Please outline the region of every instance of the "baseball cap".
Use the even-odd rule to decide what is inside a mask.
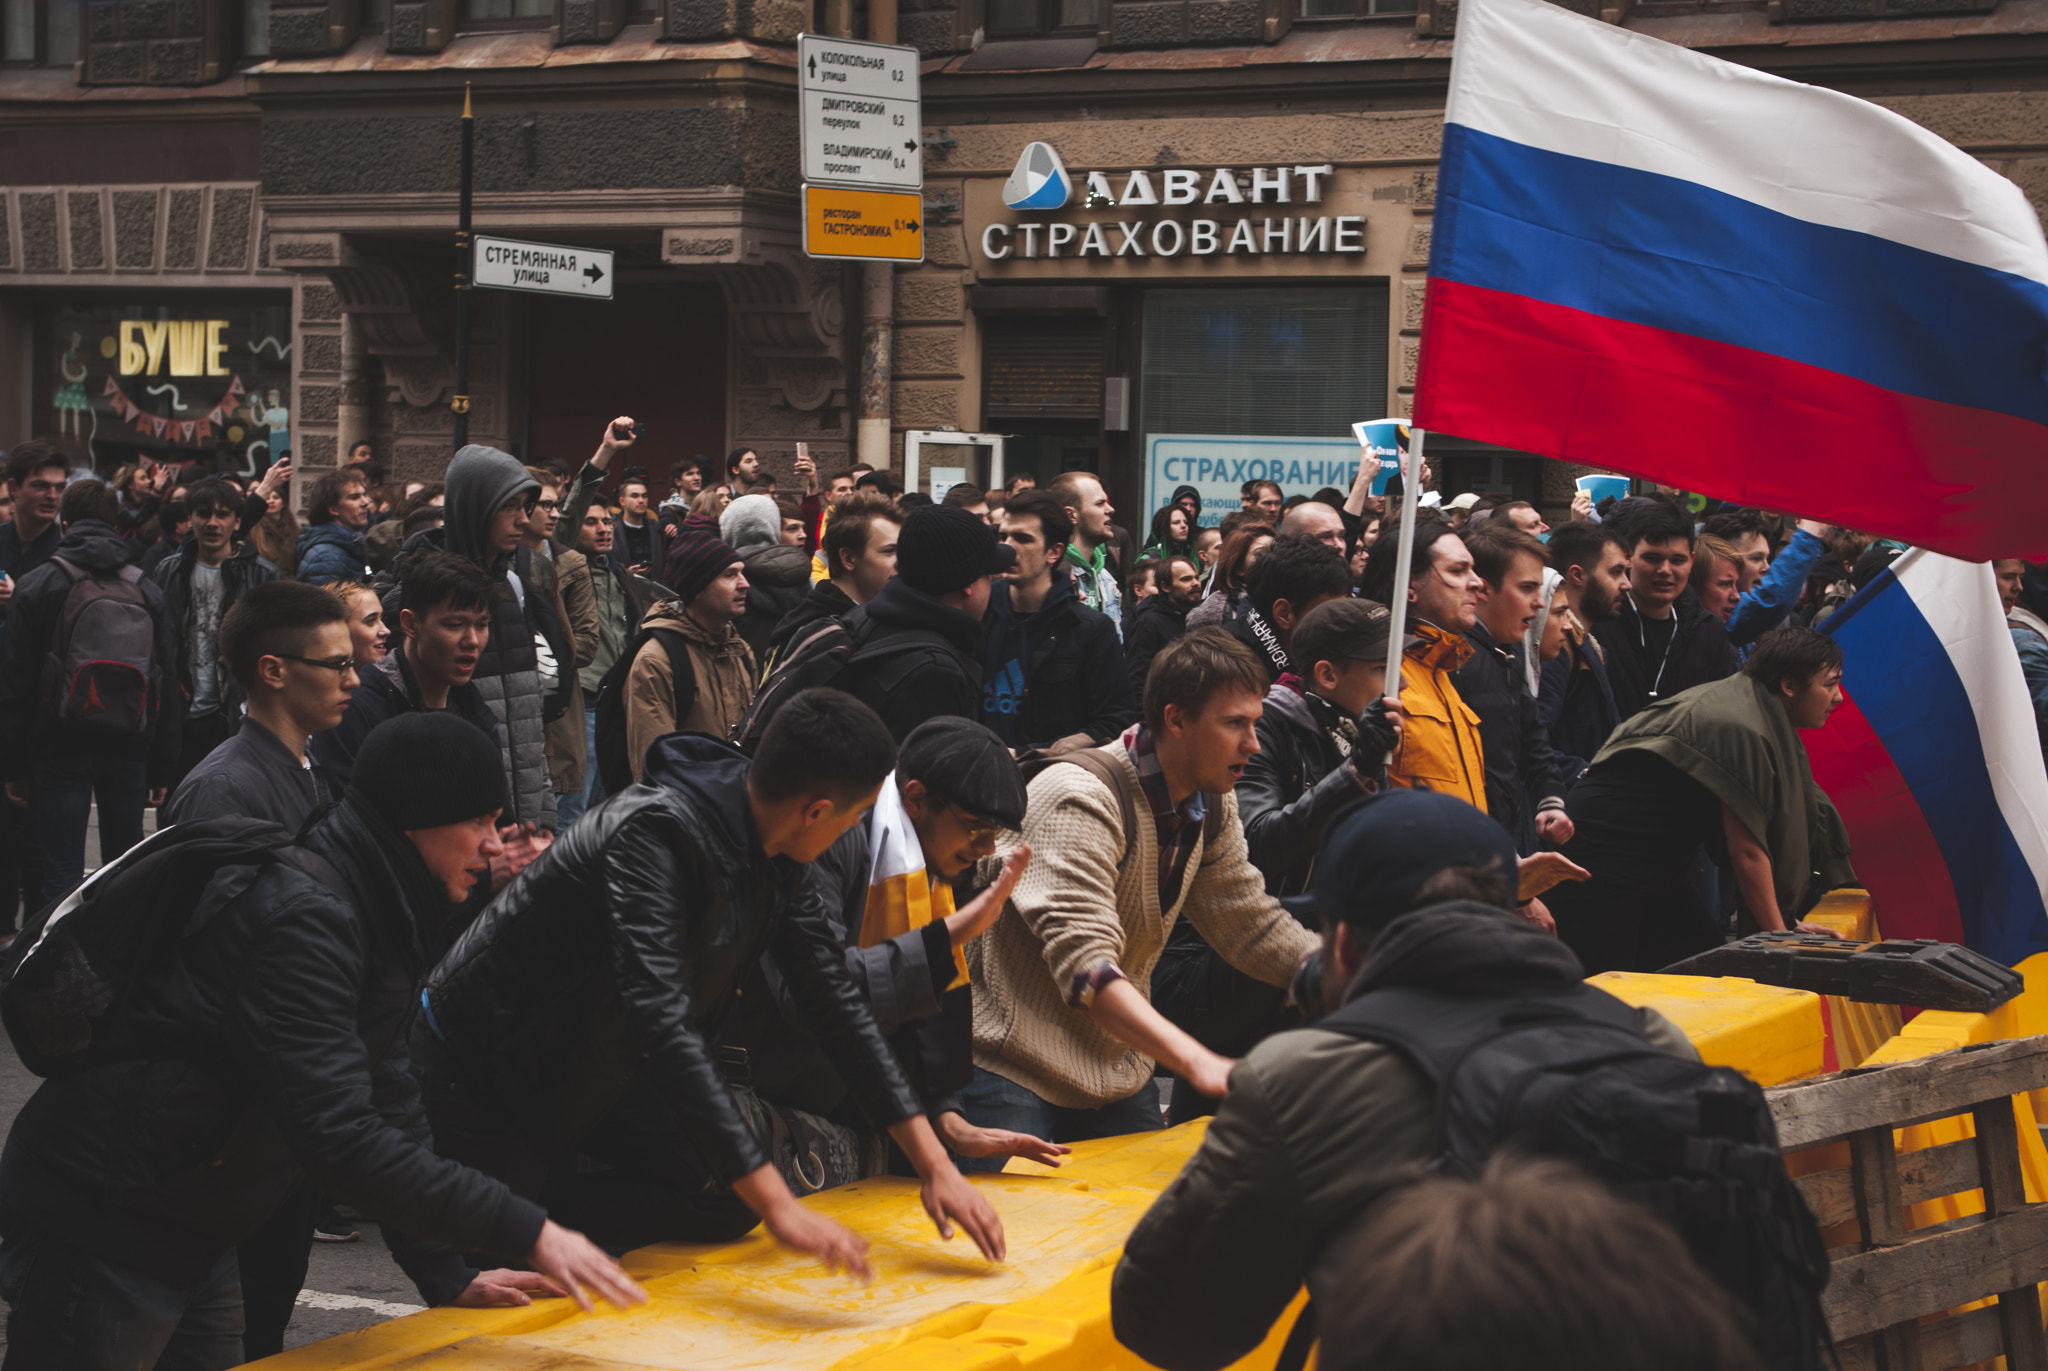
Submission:
[[[1465,866],[1497,870],[1514,883],[1517,863],[1515,848],[1505,829],[1481,810],[1459,798],[1427,791],[1396,789],[1365,798],[1340,812],[1328,825],[1318,846],[1311,891],[1281,901],[1297,918],[1339,920],[1377,930],[1410,911],[1417,891],[1433,876],[1448,867]]]
[[[1391,612],[1384,604],[1365,598],[1343,598],[1326,602],[1311,610],[1295,627],[1289,646],[1289,657],[1305,670],[1318,661],[1350,661],[1383,662],[1387,660],[1391,631]],[[1419,640],[1412,635],[1404,635],[1404,650]]]
[[[1477,493],[1467,492],[1456,497],[1444,503],[1443,507],[1448,509],[1469,510],[1476,506],[1481,497]]]
[[[1027,792],[1022,773],[1003,742],[984,725],[955,715],[926,720],[905,737],[898,753],[897,772],[900,779],[921,781],[930,791],[974,815],[1019,831],[1027,809]]]
[[[956,592],[982,577],[998,574],[1016,563],[1016,550],[1004,541],[981,518],[961,508],[934,504],[915,508],[902,521],[897,543],[897,575],[912,589],[935,596]]]

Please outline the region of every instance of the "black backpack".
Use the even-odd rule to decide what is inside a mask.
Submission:
[[[1751,1338],[1762,1365],[1775,1371],[1815,1371],[1831,1343],[1819,1298],[1830,1274],[1826,1250],[1813,1215],[1785,1170],[1772,1115],[1760,1088],[1736,1071],[1671,1056],[1644,1038],[1639,1011],[1588,985],[1555,994],[1479,999],[1400,987],[1366,993],[1313,1026],[1388,1045],[1427,1079],[1436,1099],[1436,1172],[1474,1177],[1497,1148],[1571,1160],[1615,1191],[1645,1204],[1681,1234],[1695,1258],[1754,1318]]]
[[[634,783],[628,750],[624,699],[631,670],[643,647],[650,641],[658,642],[667,654],[671,667],[675,698],[674,718],[678,727],[694,706],[697,690],[695,672],[684,634],[671,628],[654,627],[638,630],[600,681],[593,704],[595,757],[589,760],[597,766],[606,794],[615,794]]]
[[[935,630],[909,630],[879,638],[861,606],[842,616],[818,620],[794,635],[762,682],[730,740],[751,757],[776,709],[799,692],[816,687],[835,686],[872,701],[884,697],[936,654],[955,655],[949,641]]]
[[[244,816],[174,825],[153,835],[32,916],[0,961],[0,1016],[23,1064],[39,1076],[64,1075],[123,1054],[117,1008],[145,975],[164,964],[169,951],[188,931],[200,897],[219,870],[239,866],[264,867],[287,857],[294,835],[280,825]]]

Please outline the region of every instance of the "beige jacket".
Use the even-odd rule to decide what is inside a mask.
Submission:
[[[658,640],[650,639],[643,646],[629,673],[624,700],[628,755],[634,780],[639,781],[646,749],[656,739],[674,731],[703,732],[725,741],[752,701],[756,677],[753,654],[733,625],[727,625],[722,639],[713,637],[687,616],[678,600],[665,600],[653,605],[641,623],[643,628],[662,628],[680,632],[687,641],[695,676],[695,694],[689,710],[680,721],[675,717],[676,689],[669,656]]]
[[[1126,749],[1119,739],[1101,748],[1126,768],[1139,822],[1127,854],[1118,800],[1099,779],[1076,765],[1048,766],[1032,780],[1022,835],[1004,835],[999,852],[1029,842],[1034,858],[1013,895],[1014,913],[1006,913],[988,934],[969,944],[975,1062],[1061,1107],[1094,1108],[1131,1096],[1150,1082],[1154,1061],[1117,1040],[1068,1002],[1076,975],[1106,960],[1113,962],[1148,1000],[1150,977],[1177,918],[1186,916],[1225,960],[1259,980],[1284,987],[1319,941],[1265,892],[1262,876],[1250,863],[1234,795],[1224,795],[1219,839],[1191,856],[1176,904],[1160,910],[1157,835]]]
[[[575,668],[579,671],[595,656],[598,632],[594,593],[586,559],[573,549],[562,549],[553,557],[553,586],[565,615],[563,620],[575,643]],[[585,696],[579,679],[573,686],[565,713],[545,725],[544,736],[552,786],[559,796],[583,791],[587,767]]]

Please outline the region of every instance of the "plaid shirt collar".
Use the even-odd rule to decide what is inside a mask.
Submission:
[[[1141,788],[1156,825],[1159,853],[1158,884],[1162,906],[1170,906],[1177,896],[1186,865],[1200,834],[1207,809],[1201,792],[1191,793],[1179,806],[1175,807],[1148,728],[1140,721],[1125,731],[1121,738],[1137,772]]]

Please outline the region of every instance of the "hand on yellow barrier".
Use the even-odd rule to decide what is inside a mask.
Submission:
[[[832,1219],[806,1208],[784,1186],[780,1203],[776,1203],[761,1217],[773,1237],[785,1246],[818,1255],[829,1273],[843,1269],[864,1286],[872,1282],[873,1272],[866,1255],[869,1245],[866,1240]]]
[[[942,1164],[924,1177],[920,1196],[942,1239],[950,1241],[953,1235],[952,1224],[957,1221],[989,1261],[1000,1261],[1006,1256],[1006,1244],[1001,1222],[993,1207],[982,1194],[965,1180],[949,1161],[942,1158]]]
[[[566,1297],[568,1293],[552,1280],[537,1272],[502,1268],[480,1272],[452,1303],[455,1307],[470,1308],[516,1307],[530,1305],[530,1293],[554,1297]]]
[[[550,1278],[559,1289],[566,1291],[585,1313],[594,1307],[584,1289],[585,1285],[619,1308],[647,1302],[647,1293],[619,1267],[617,1261],[580,1234],[547,1219],[527,1260],[532,1269]]]
[[[979,1128],[968,1122],[960,1113],[950,1111],[940,1116],[936,1129],[948,1151],[955,1155],[972,1158],[982,1158],[995,1156],[1018,1157],[1049,1167],[1058,1167],[1071,1151],[1070,1147],[1008,1130]]]

